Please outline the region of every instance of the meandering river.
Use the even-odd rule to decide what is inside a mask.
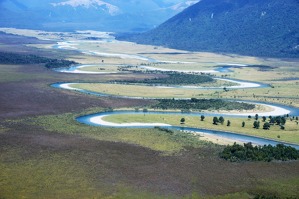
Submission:
[[[214,135],[220,138],[225,138],[237,141],[244,143],[250,142],[256,145],[276,145],[282,143],[286,145],[291,146],[299,150],[299,145],[295,144],[291,144],[277,141],[265,138],[258,137],[247,135],[239,134],[231,132],[212,130],[196,128],[177,126],[172,126],[168,124],[158,123],[126,123],[120,124],[109,122],[107,122],[102,118],[117,114],[137,114],[141,116],[144,114],[168,114],[172,115],[175,114],[179,114],[183,116],[190,115],[199,116],[203,113],[195,113],[187,114],[176,112],[149,112],[145,113],[141,112],[125,111],[116,111],[114,112],[105,112],[94,114],[84,116],[76,118],[77,121],[84,124],[94,126],[101,126],[115,128],[151,128],[159,126],[160,127],[178,130],[195,133],[206,134]],[[216,115],[214,114],[205,114],[208,115]]]
[[[275,145],[281,142],[264,138],[238,134],[231,132],[220,131],[186,127],[178,126],[172,126],[168,124],[158,123],[128,123],[118,124],[104,121],[103,118],[114,114],[177,114],[186,115],[178,112],[151,112],[145,113],[125,111],[117,111],[113,112],[107,112],[88,115],[76,118],[78,122],[88,125],[97,126],[101,126],[119,128],[147,128],[157,126],[196,133],[202,133],[215,135],[221,137],[235,140],[246,143],[247,142],[251,142],[258,145]],[[156,63],[161,61],[144,56],[115,53],[98,52],[86,50],[80,50],[78,47],[79,43],[69,41],[71,42],[59,42],[54,48],[69,50],[76,50],[86,54],[103,56],[104,57],[115,57],[123,59],[134,59]],[[294,115],[299,115],[299,109],[297,108],[275,104],[256,102],[247,102],[248,103],[258,104],[270,107],[273,110],[269,112],[252,113],[252,115],[259,114],[259,116],[274,116],[287,114]],[[230,69],[233,66],[247,66],[242,64],[234,64],[226,63],[225,65],[214,70],[204,71],[188,71],[164,69],[145,66],[141,66],[145,69],[150,70],[186,72],[199,72],[206,73],[227,72],[231,72]],[[269,86],[261,83],[237,80],[218,78],[214,78],[239,84],[236,86],[225,87],[231,89],[261,88]],[[79,70],[85,67],[89,67],[93,65],[81,65],[68,68],[56,69],[57,72],[90,74],[95,74],[112,73],[110,72],[100,72]],[[73,88],[71,85],[76,83],[57,83],[52,85],[53,87],[58,88],[76,91],[99,96],[112,96],[108,94],[93,92],[82,89]],[[233,117],[247,117],[251,113],[191,113],[187,115],[194,115],[199,116],[203,114],[207,116],[216,116],[225,115]],[[188,86],[170,86],[166,88],[200,89],[223,89],[223,87],[210,87]],[[285,144],[299,149],[299,145],[284,143]],[[142,99],[144,97],[129,97],[132,98],[138,98]],[[124,98],[130,98],[126,96],[120,96]]]

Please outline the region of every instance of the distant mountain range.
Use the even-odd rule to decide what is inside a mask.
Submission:
[[[142,31],[151,29],[155,27],[176,14],[180,12],[189,6],[198,2],[200,0],[114,0],[41,0],[0,0],[0,26],[3,27],[29,28],[49,30],[65,31],[90,29],[94,30],[122,32],[127,31]]]
[[[156,28],[145,33],[132,35],[120,36],[119,39],[130,40],[138,43],[160,45],[180,49],[195,51],[204,51],[226,53],[231,53],[264,57],[299,57],[299,0],[203,0],[198,3],[186,9],[182,12],[168,20]]]

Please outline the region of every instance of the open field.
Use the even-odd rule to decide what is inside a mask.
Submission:
[[[99,112],[109,108],[124,108],[145,107],[154,102],[150,100],[121,99],[106,97],[98,97],[49,87],[54,82],[102,82],[129,79],[155,78],[156,74],[114,74],[96,75],[64,74],[51,71],[40,65],[0,65],[0,198],[125,198],[251,198],[258,194],[270,196],[274,195],[280,198],[298,197],[299,162],[251,162],[231,163],[218,158],[218,154],[224,147],[203,141],[197,136],[187,135],[180,132],[171,135],[157,129],[118,129],[86,126],[75,121],[76,116]],[[259,58],[242,57],[204,53],[196,53],[190,57],[185,54],[180,54],[178,59],[186,61],[208,58],[223,62],[262,64],[271,62],[279,69],[262,73],[254,69],[237,69],[229,75],[234,77],[275,83],[274,80],[297,76],[297,72],[292,72],[291,68],[296,68],[296,62],[273,59],[266,60]],[[25,45],[17,44],[12,48],[22,50],[27,53],[75,60],[83,64],[96,63],[104,57],[76,52],[49,48],[50,44],[37,44]],[[174,59],[174,55],[158,54],[154,55],[150,52],[170,52],[170,49],[143,46],[138,50],[140,46],[133,44],[98,44],[91,44],[91,50],[99,48],[111,53],[124,52],[128,54],[144,53],[157,59]],[[288,120],[285,131],[281,131],[275,127],[269,131],[257,130],[259,136],[267,136],[272,132],[275,139],[278,133],[282,139],[298,141],[298,128]],[[21,31],[27,35],[61,40],[61,35],[32,31]],[[186,125],[199,125],[208,128],[212,126],[209,118],[202,124],[199,119],[186,117]],[[231,117],[231,127],[219,125],[214,128],[241,130],[241,121]],[[105,58],[105,63],[125,63],[129,60],[112,57]],[[64,34],[66,40],[75,40],[85,36],[68,33]],[[278,82],[274,89],[281,87],[280,92],[294,83]],[[297,92],[295,85],[289,92],[285,91],[285,96],[294,96]],[[250,133],[254,133],[250,127],[252,122],[247,120],[245,128]],[[176,124],[181,119],[174,116],[166,119]],[[7,44],[3,43],[0,47],[7,51]],[[219,93],[206,93],[211,98]],[[140,59],[128,61],[134,63],[141,63]],[[234,91],[224,93],[220,92],[219,96],[229,94]],[[253,72],[252,78],[245,73]],[[252,90],[264,94],[264,91]],[[276,95],[276,89],[270,95]],[[88,50],[88,44],[83,46]],[[295,99],[290,99],[296,105]],[[130,117],[125,119],[138,119]],[[12,33],[19,32],[15,29]]]
[[[79,124],[74,121],[75,114],[66,114],[62,115],[52,115],[1,122],[10,129],[7,133],[0,134],[1,160],[2,175],[4,180],[0,189],[0,193],[7,198],[15,198],[21,195],[25,197],[38,198],[38,196],[57,197],[67,197],[71,195],[75,198],[88,197],[86,198],[99,197],[122,198],[126,195],[134,195],[148,198],[157,197],[169,198],[194,195],[198,197],[202,195],[224,195],[237,192],[235,198],[248,198],[252,194],[270,194],[296,196],[298,193],[296,188],[299,176],[298,161],[282,163],[278,162],[268,163],[232,163],[221,160],[216,156],[222,147],[196,141],[196,137],[184,136],[177,134],[171,135],[154,129],[116,129],[93,127]],[[285,188],[273,190],[269,184],[276,184]],[[16,175],[21,172],[29,173],[34,172],[33,176]],[[231,198],[236,194],[225,196]]]
[[[148,86],[134,85],[112,84],[100,84],[92,83],[90,84],[74,84],[70,86],[73,88],[83,89],[85,90],[108,94],[112,95],[125,96],[135,97],[158,98],[187,98],[196,97],[198,98],[202,96],[212,95],[216,91],[202,90],[191,90],[175,88],[165,88]]]
[[[74,84],[70,87],[96,92],[119,96],[139,97],[152,98],[193,98],[191,97],[200,98],[216,98],[231,99],[252,100],[256,100],[268,102],[272,102],[299,107],[299,95],[297,91],[298,90],[299,80],[292,80],[290,81],[286,81],[282,83],[280,81],[276,81],[271,84],[274,88],[263,88],[241,89],[234,89],[227,91],[229,92],[220,89],[218,90],[200,90],[192,89],[176,88],[156,87],[140,85],[107,84],[101,83],[82,83]],[[209,85],[205,84],[204,86],[215,86],[219,85],[219,82],[214,84]]]

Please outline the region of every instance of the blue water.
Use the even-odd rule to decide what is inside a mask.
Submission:
[[[214,70],[217,71],[221,73],[229,73],[234,71],[229,68],[232,68],[232,66],[221,66],[223,67],[219,67]]]
[[[223,99],[221,100],[235,101],[247,103],[252,103],[270,105],[275,106],[286,109],[290,111],[289,115],[292,116],[299,116],[299,108],[294,107],[280,104],[266,102],[254,101],[239,100],[229,99]],[[75,91],[89,95],[93,95],[103,97],[112,97],[128,99],[156,99],[154,98],[135,97],[124,96],[116,95],[105,94],[107,93],[94,92],[85,90],[77,89],[79,90],[72,90],[70,91]],[[55,83],[50,86],[55,87],[53,88],[64,89],[60,87],[61,84],[65,84],[63,83]],[[224,114],[219,113],[204,113],[206,115],[211,116],[220,116]],[[246,116],[240,116],[225,114],[225,115],[233,117],[248,117]],[[191,113],[189,114],[193,114],[195,113]],[[200,114],[204,114],[202,113],[200,113]]]
[[[280,143],[284,144],[288,146],[291,146],[299,150],[299,145],[286,143],[273,140],[265,138],[263,138],[252,136],[239,134],[231,132],[212,130],[197,128],[186,127],[178,126],[162,126],[160,127],[178,130],[197,132],[200,132],[205,134],[209,134],[216,135],[220,137],[231,139],[245,143],[251,142],[252,143],[258,145],[269,145],[269,144],[274,146]],[[102,126],[104,125],[97,124],[90,121],[91,118],[97,116],[105,115],[126,114],[136,114],[140,115],[147,114],[167,114],[167,115],[171,114],[175,114],[184,116],[189,115],[199,116],[203,114],[203,113],[190,113],[192,114],[173,112],[149,112],[145,113],[141,112],[125,111],[117,111],[113,112],[105,112],[94,114],[83,116],[76,118],[77,121],[83,124],[89,125],[92,126]],[[152,128],[154,127],[144,126],[140,125],[142,126],[136,126],[118,127],[106,126],[104,127],[119,128]],[[204,113],[205,116],[211,115],[213,114],[208,114]]]

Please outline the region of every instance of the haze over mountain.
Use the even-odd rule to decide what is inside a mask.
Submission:
[[[151,31],[141,34],[119,37],[123,39],[145,44],[152,44],[193,51],[205,51],[225,53],[231,53],[256,56],[275,57],[299,57],[299,0],[203,0],[198,3],[188,8]]]
[[[198,2],[199,0],[141,0],[62,0],[0,0],[0,27],[6,27],[29,28],[35,29],[58,30],[80,30],[89,29],[105,31],[133,31],[148,30],[153,28],[191,5]]]

